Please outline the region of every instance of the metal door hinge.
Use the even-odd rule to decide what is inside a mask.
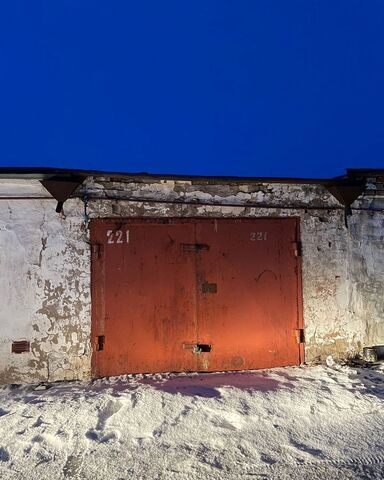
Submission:
[[[96,337],[96,340],[95,345],[96,351],[103,351],[104,349],[105,341],[105,337],[104,335],[100,335]]]
[[[302,257],[302,243],[299,241],[295,242],[293,242],[294,250],[295,257]]]
[[[296,343],[299,344],[305,343],[305,338],[304,329],[300,328],[298,329],[293,329],[293,335],[295,338],[296,339]]]
[[[103,244],[93,244],[92,247],[92,252],[95,259],[100,260],[102,259],[103,255],[104,248]]]

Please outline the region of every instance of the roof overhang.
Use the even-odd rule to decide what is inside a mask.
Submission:
[[[88,176],[99,177],[112,177],[117,180],[130,178],[146,182],[157,179],[192,181],[201,181],[209,183],[230,183],[234,184],[257,183],[302,184],[322,185],[348,210],[353,202],[362,194],[365,188],[367,178],[372,177],[384,178],[384,169],[346,169],[346,175],[332,178],[321,178],[317,179],[311,178],[287,177],[250,177],[228,176],[209,176],[141,173],[113,172],[94,170],[71,169],[48,167],[0,167],[0,179],[37,179],[58,202],[56,211],[61,212],[63,204],[84,181]]]

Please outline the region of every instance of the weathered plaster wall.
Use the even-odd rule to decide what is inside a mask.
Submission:
[[[65,202],[63,217],[55,212],[56,201],[48,199],[20,200],[0,200],[0,292],[2,303],[0,314],[0,382],[12,383],[84,378],[90,376],[90,329],[91,325],[89,232],[84,223],[84,205],[81,199],[85,192],[88,197],[88,214],[90,218],[139,216],[146,217],[176,217],[207,216],[228,217],[291,216],[300,217],[303,252],[303,295],[307,361],[323,360],[329,353],[336,356],[355,355],[364,345],[384,344],[384,231],[383,200],[368,194],[353,206],[367,208],[373,207],[382,211],[355,210],[349,220],[349,229],[345,228],[343,210],[335,199],[322,187],[313,185],[253,184],[214,184],[203,182],[154,180],[147,183],[131,179],[90,178],[77,192],[78,197]],[[48,195],[37,181],[9,182],[1,181],[0,195]],[[11,354],[11,341],[31,340],[31,353]],[[200,203],[221,203],[227,206],[204,205]]]
[[[82,222],[82,201],[75,199],[67,202],[65,217],[58,215],[55,211],[56,202],[52,200],[12,200],[0,200],[0,293],[1,297],[0,320],[0,383],[32,382],[84,378],[90,372],[90,267],[88,233]],[[18,194],[48,195],[36,181],[34,190],[29,181],[26,186],[17,184]],[[11,353],[11,342],[17,340],[27,340],[31,342],[31,352],[19,354]],[[0,185],[0,196],[11,193],[3,181]]]

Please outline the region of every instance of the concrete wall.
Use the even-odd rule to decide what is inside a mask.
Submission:
[[[321,186],[308,185],[258,184],[211,184],[207,182],[168,181],[154,180],[146,183],[133,179],[100,178],[88,178],[76,195],[88,194],[88,217],[194,217],[198,216],[227,217],[291,216],[300,217],[303,252],[303,295],[306,342],[306,358],[308,362],[323,360],[329,354],[336,356],[356,355],[364,345],[384,344],[384,216],[381,210],[384,206],[381,199],[373,196],[374,186],[353,206],[364,210],[355,210],[348,220],[349,228],[344,226],[344,211],[333,197]],[[49,199],[0,200],[0,292],[2,303],[0,314],[0,381],[10,383],[87,378],[90,374],[90,310],[90,259],[89,234],[84,217],[84,205],[81,198],[73,198],[65,203],[63,216],[55,212],[56,201]],[[37,181],[0,181],[0,196],[17,195],[49,196]],[[31,353],[11,354],[11,341],[24,339],[31,341]],[[226,204],[226,206],[200,205],[205,202]]]
[[[13,200],[0,200],[0,294],[1,298],[0,319],[0,383],[12,383],[84,378],[90,372],[90,263],[88,239],[88,232],[82,221],[83,203],[79,200],[70,200],[66,205],[66,217],[60,216],[55,211],[56,203],[53,199],[42,200]],[[48,195],[37,181],[22,185],[15,183],[13,194]],[[27,340],[31,342],[31,353],[11,354],[11,343],[15,340]],[[11,192],[9,186],[0,181],[0,197]],[[35,183],[33,190],[30,183]]]

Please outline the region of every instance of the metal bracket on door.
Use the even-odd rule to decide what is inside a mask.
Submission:
[[[204,282],[202,285],[202,293],[217,293],[217,284],[215,283]]]
[[[208,251],[210,247],[208,246],[210,245],[202,244],[181,244],[182,251],[185,252],[194,252],[196,253],[202,251]]]

